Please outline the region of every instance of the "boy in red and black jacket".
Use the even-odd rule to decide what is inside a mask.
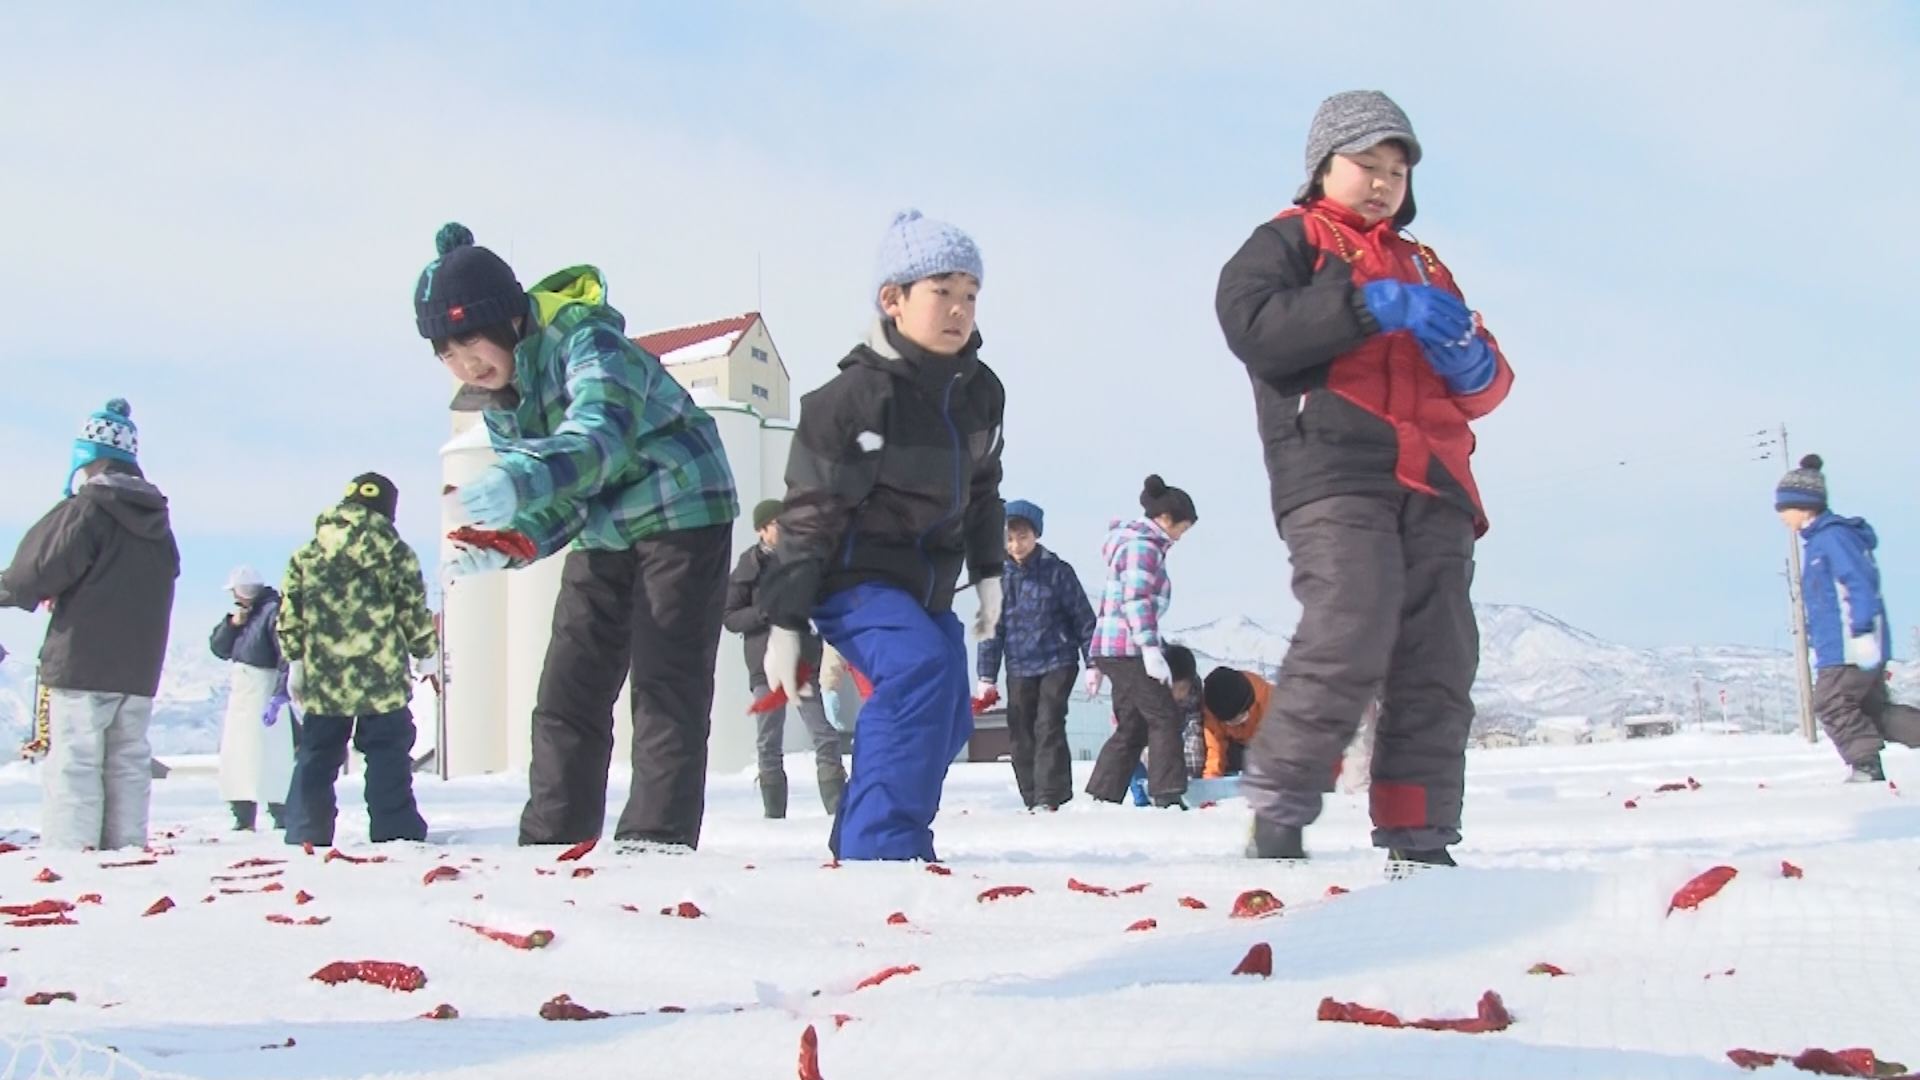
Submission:
[[[1289,549],[1302,618],[1281,670],[1273,711],[1252,745],[1243,785],[1257,813],[1250,855],[1303,858],[1302,829],[1317,818],[1334,766],[1377,692],[1384,697],[1371,786],[1373,841],[1396,860],[1452,864],[1447,848],[1459,840],[1466,740],[1474,712],[1469,694],[1478,666],[1478,634],[1469,595],[1475,541],[1488,527],[1469,463],[1476,442],[1468,424],[1501,404],[1513,375],[1492,336],[1465,304],[1451,274],[1430,249],[1402,233],[1415,214],[1410,174],[1423,152],[1404,113],[1382,93],[1356,90],[1326,99],[1313,120],[1306,155],[1307,180],[1291,208],[1258,228],[1221,272],[1215,305],[1228,345],[1250,374],[1278,529]]]

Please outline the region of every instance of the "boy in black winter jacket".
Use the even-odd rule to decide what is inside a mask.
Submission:
[[[771,623],[765,670],[769,686],[794,698],[813,691],[796,676],[808,621],[874,685],[861,714],[849,784],[835,819],[830,848],[841,859],[935,859],[931,827],[948,766],[972,734],[972,720],[965,631],[951,609],[958,573],[967,568],[979,600],[975,637],[987,637],[1000,620],[1004,516],[1000,491],[1004,388],[979,357],[974,311],[983,271],[979,250],[961,230],[908,211],[896,216],[881,246],[874,293],[883,318],[841,364],[840,375],[804,398],[787,470],[788,488],[773,565],[761,582],[758,604]]]

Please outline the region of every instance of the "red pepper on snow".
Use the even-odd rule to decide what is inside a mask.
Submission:
[[[23,918],[58,914],[74,911],[74,905],[65,901],[54,899],[45,899],[26,905],[0,905],[0,915]]]
[[[595,849],[598,843],[597,839],[590,839],[573,845],[560,854],[556,860],[560,862],[577,861]]]
[[[1546,975],[1552,977],[1563,977],[1569,974],[1566,970],[1554,964],[1546,962],[1540,962],[1532,966],[1527,973],[1531,975]]]
[[[32,879],[36,882],[46,884],[57,883],[62,880],[62,876],[53,871],[51,868],[44,868]]]
[[[42,1006],[50,1004],[55,1001],[65,1001],[77,1003],[77,995],[69,991],[56,991],[54,992],[37,992],[26,996],[23,1000],[23,1004],[31,1006]]]
[[[910,922],[904,912],[896,911],[889,915],[886,920],[887,925],[906,925]]]
[[[695,904],[689,901],[683,901],[676,905],[660,909],[660,915],[687,919],[697,919],[702,917],[706,914]]]
[[[1234,902],[1231,914],[1232,918],[1260,918],[1279,913],[1284,907],[1283,903],[1269,891],[1264,889],[1253,889],[1241,893]]]
[[[530,950],[543,948],[551,944],[555,936],[552,931],[541,929],[522,935],[457,920],[452,920],[455,925],[469,929],[483,936],[521,950]]]
[[[925,870],[929,873],[939,876],[951,876],[953,872],[950,868],[944,865],[936,863],[930,863],[925,865]]]
[[[1262,941],[1251,946],[1243,958],[1230,974],[1237,975],[1258,975],[1264,977],[1270,977],[1272,973],[1273,958],[1270,944]]]
[[[1189,896],[1184,896],[1178,899],[1178,903],[1181,907],[1196,910],[1207,910],[1207,905],[1202,901],[1197,898]]]
[[[590,1009],[575,1002],[566,994],[560,994],[540,1006],[538,1013],[541,1019],[551,1021],[582,1021],[608,1018],[613,1014],[600,1010]]]
[[[335,848],[330,848],[323,858],[323,862],[342,861],[352,865],[359,865],[388,862],[387,855],[377,855],[361,857],[348,855]]]
[[[1669,916],[1676,910],[1691,910],[1718,894],[1738,873],[1733,867],[1723,865],[1714,867],[1694,877],[1673,895],[1668,912]]]
[[[63,914],[26,918],[10,921],[7,925],[14,927],[27,928],[60,925],[78,925],[77,921]]]
[[[1804,871],[1799,867],[1789,861],[1783,860],[1781,864],[1781,873],[1784,878],[1795,879],[1800,879],[1804,877]]]
[[[458,1019],[460,1014],[456,1008],[449,1004],[443,1003],[420,1015],[417,1019],[432,1020],[451,1020]]]
[[[362,982],[400,992],[416,991],[426,985],[427,977],[421,968],[401,963],[380,961],[342,961],[328,964],[311,975],[311,979],[332,985],[355,981]]]
[[[808,1025],[800,1036],[797,1075],[799,1080],[824,1080],[820,1068],[818,1057],[818,1035],[814,1025]]]
[[[1144,918],[1134,922],[1126,928],[1126,932],[1141,932],[1153,930],[1157,928],[1157,920],[1153,918]]]
[[[895,977],[919,972],[921,968],[914,964],[891,966],[863,979],[854,987],[855,991],[877,986]]]
[[[440,881],[459,879],[461,871],[454,866],[441,865],[431,869],[423,876],[422,885],[428,885]]]
[[[1106,897],[1112,897],[1117,894],[1111,889],[1101,886],[1085,883],[1070,877],[1066,885],[1071,891]]]
[[[978,902],[985,903],[1029,894],[1034,891],[1029,887],[1021,885],[1008,885],[988,888],[977,895]]]
[[[171,910],[177,905],[170,897],[164,896],[157,900],[143,913],[143,917],[158,915]]]

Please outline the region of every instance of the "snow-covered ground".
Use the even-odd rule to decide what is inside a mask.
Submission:
[[[72,925],[0,926],[0,1047],[38,1047],[37,1034],[64,1033],[125,1055],[122,1072],[211,1077],[793,1077],[803,1030],[817,1029],[820,1075],[830,1080],[907,1076],[1223,1080],[1275,1077],[1736,1077],[1726,1051],[1864,1047],[1920,1066],[1920,808],[1899,786],[1920,784],[1920,753],[1888,751],[1893,786],[1843,786],[1832,749],[1775,736],[1685,736],[1637,743],[1474,752],[1463,868],[1390,881],[1366,839],[1364,796],[1335,796],[1311,835],[1312,863],[1288,868],[1239,858],[1248,815],[1239,799],[1187,813],[1073,804],[1054,816],[1022,814],[1004,766],[956,767],[937,833],[948,876],[917,865],[823,865],[826,822],[809,790],[794,792],[795,818],[764,822],[747,776],[715,777],[702,850],[687,856],[591,854],[575,863],[512,846],[524,782],[499,777],[419,786],[436,844],[380,847],[384,864],[326,861],[261,837],[228,833],[210,775],[185,769],[155,787],[156,862],[109,868],[130,855],[42,855],[32,846],[39,794],[30,766],[0,767],[0,834],[25,847],[0,856],[0,904],[77,900]],[[1486,990],[1499,992],[1514,1019],[1500,1034],[1389,1030],[1315,1019],[1323,997],[1389,1009],[1404,1017],[1468,1017]],[[418,964],[428,983],[412,993],[310,980],[323,965],[344,959]],[[1667,913],[1675,890],[1720,863],[1739,875],[1695,910]],[[357,781],[343,781],[342,848],[369,856]],[[550,948],[520,952],[454,922],[555,934]],[[616,1017],[575,1024],[540,1020],[540,1005],[560,994]],[[1267,888],[1286,904],[1275,918],[1231,918],[1237,893]],[[1230,974],[1253,944],[1272,946],[1272,978]],[[1032,893],[983,903],[983,891],[1011,884]],[[27,995],[59,990],[78,999],[30,1007]],[[860,981],[898,965],[918,968],[862,990]],[[459,1010],[455,1021],[414,1019],[443,1002]],[[686,900],[705,914],[693,920],[659,913]],[[326,919],[323,925],[276,925],[268,915]],[[1069,879],[1121,891],[1108,897],[1069,888]],[[1566,969],[1565,978],[1528,972],[1540,962]],[[423,884],[442,865],[459,876]],[[179,906],[143,916],[163,896]]]

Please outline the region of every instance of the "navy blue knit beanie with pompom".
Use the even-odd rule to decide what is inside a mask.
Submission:
[[[487,248],[476,246],[473,232],[457,222],[444,225],[436,235],[437,258],[424,268],[415,291],[416,321],[421,337],[432,340],[456,337],[473,333],[527,314],[527,296],[507,263]]]

